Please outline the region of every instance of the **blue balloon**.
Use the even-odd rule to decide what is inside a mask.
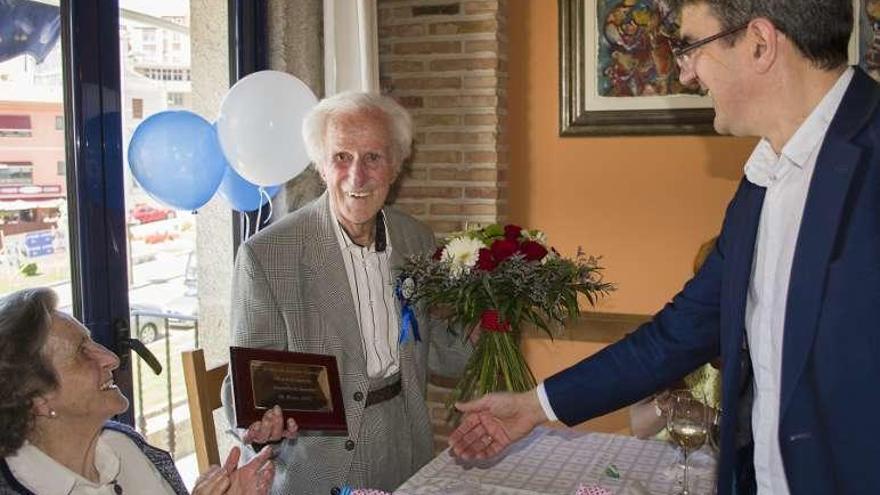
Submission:
[[[258,186],[247,181],[238,174],[232,167],[227,165],[224,175],[218,190],[219,194],[225,199],[234,210],[241,212],[247,212],[257,210],[277,194],[280,189],[280,185],[270,186],[264,188],[266,194],[261,194]]]
[[[155,199],[173,208],[184,210],[195,210],[205,205],[215,193],[223,177],[226,164],[214,127],[205,119],[189,111],[165,111],[154,114],[139,124],[130,142],[128,153],[129,165],[134,176],[143,189]]]

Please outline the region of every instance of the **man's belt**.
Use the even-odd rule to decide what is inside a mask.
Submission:
[[[369,407],[394,398],[401,392],[402,387],[401,380],[398,378],[395,382],[378,389],[369,391],[366,398],[365,407]]]

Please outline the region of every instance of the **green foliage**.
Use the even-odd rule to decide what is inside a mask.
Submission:
[[[452,262],[445,260],[435,260],[428,256],[419,256],[408,259],[402,269],[401,278],[412,278],[415,283],[415,291],[409,302],[451,308],[450,324],[459,329],[470,330],[478,323],[483,312],[492,309],[498,310],[501,318],[515,329],[520,329],[524,323],[530,323],[551,334],[552,323],[561,324],[579,314],[578,294],[583,294],[590,305],[594,305],[598,298],[614,290],[613,284],[602,281],[599,259],[579,254],[575,260],[549,255],[543,262],[527,261],[520,255],[515,255],[501,263],[492,271],[473,270],[452,277]]]
[[[20,273],[25,276],[28,277],[36,276],[38,273],[38,265],[34,262],[27,262],[29,263],[22,264],[19,268]]]

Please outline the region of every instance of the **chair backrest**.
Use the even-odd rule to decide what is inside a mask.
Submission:
[[[213,416],[213,411],[221,407],[221,387],[227,372],[226,364],[207,369],[205,365],[204,351],[200,348],[195,350],[182,352],[182,361],[185,380],[196,455],[200,474],[204,473],[211,464],[219,465],[220,461],[214,421]]]

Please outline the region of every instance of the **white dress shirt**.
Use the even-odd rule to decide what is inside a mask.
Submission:
[[[768,141],[762,138],[745,165],[746,180],[766,189],[757,235],[746,308],[746,329],[754,373],[755,391],[752,420],[754,443],[754,464],[759,495],[787,495],[789,491],[783,465],[778,437],[780,414],[782,346],[788,288],[794,253],[809,186],[820,149],[828,129],[854,73],[853,68],[848,68],[784,146],[781,155],[776,155]],[[557,420],[542,382],[537,389],[538,400],[550,421]]]
[[[344,263],[361,332],[363,348],[367,366],[367,375],[371,378],[382,378],[393,375],[399,370],[399,353],[398,344],[399,320],[390,263],[392,243],[381,211],[377,217],[377,228],[384,232],[384,249],[378,249],[376,240],[369,246],[365,247],[355,244],[337,221],[335,222],[337,237],[343,257]]]
[[[746,330],[754,374],[755,400],[753,407],[752,426],[755,445],[754,462],[759,495],[787,495],[789,491],[781,457],[779,434],[783,339],[788,288],[796,243],[811,179],[822,142],[854,73],[851,68],[845,72],[784,146],[779,157],[764,139],[758,144],[745,166],[746,177],[751,182],[766,189],[757,235],[746,308]]]
[[[159,495],[164,494],[174,495],[174,491],[155,467],[131,439],[119,432],[104,430],[97,440],[95,455],[95,465],[99,478],[98,482],[93,482],[68,469],[44,453],[28,441],[14,454],[6,458],[10,471],[20,484],[39,495],[115,495],[114,485],[118,484],[125,494],[147,493]]]

